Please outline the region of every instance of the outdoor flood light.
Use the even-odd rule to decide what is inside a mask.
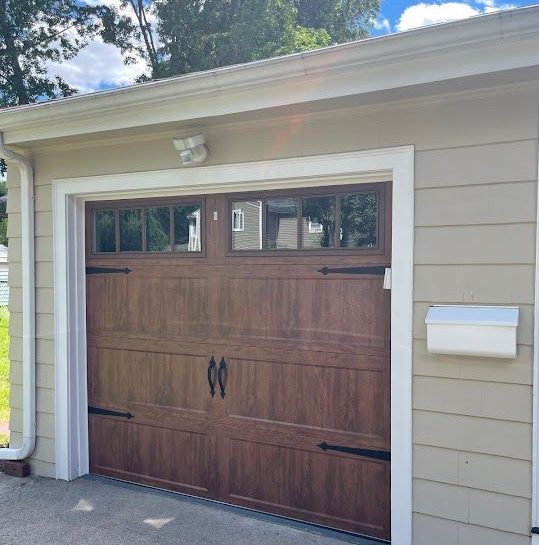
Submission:
[[[203,134],[199,134],[185,138],[173,138],[173,143],[176,150],[180,151],[180,157],[183,165],[201,164],[208,158],[208,150],[205,144],[205,138]]]

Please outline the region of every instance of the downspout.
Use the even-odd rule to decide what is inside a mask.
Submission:
[[[0,157],[17,166],[20,172],[21,180],[22,266],[23,329],[22,333],[23,339],[23,440],[21,448],[0,448],[0,460],[21,460],[30,457],[35,448],[36,433],[35,394],[35,317],[34,244],[34,207],[33,184],[33,168],[31,163],[27,158],[8,149],[4,146],[2,133],[0,131]]]

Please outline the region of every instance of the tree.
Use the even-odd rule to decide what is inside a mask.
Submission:
[[[155,0],[154,6],[160,45],[161,74],[168,76],[257,60],[290,53],[308,50],[367,36],[379,10],[379,0],[320,0],[316,2],[309,0],[193,0],[185,3],[174,0]]]
[[[47,66],[49,60],[58,62],[73,58],[78,52],[101,28],[101,16],[107,8],[82,4],[74,0],[0,0],[0,106],[27,104],[42,99],[51,99],[60,96],[67,96],[75,92],[59,75],[48,75]]]
[[[368,37],[371,28],[379,12],[380,0],[293,0],[297,11],[297,24],[304,27],[325,29],[331,37],[331,43],[335,44]]]
[[[133,26],[130,20],[112,8],[98,4],[89,4],[75,0],[0,0],[0,107],[28,104],[36,101],[68,96],[77,91],[58,75],[50,74],[48,68],[48,62],[60,62],[71,59],[92,39],[99,34],[108,42],[114,43],[127,52],[133,31]],[[5,175],[6,164],[0,159],[0,175]]]

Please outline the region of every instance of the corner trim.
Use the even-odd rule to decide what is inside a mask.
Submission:
[[[531,521],[532,545],[539,545],[539,534],[533,531],[539,527],[539,432],[539,318],[539,192],[536,201],[537,211],[536,244],[534,316],[533,349],[533,382],[532,389],[533,393],[532,410],[532,506]],[[539,182],[539,127],[538,125],[537,154],[537,179]],[[537,96],[537,110],[539,113],[539,93]]]

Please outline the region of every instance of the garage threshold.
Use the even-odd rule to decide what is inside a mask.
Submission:
[[[262,512],[217,501],[188,495],[151,486],[93,474],[89,474],[82,477],[84,479],[107,484],[130,490],[143,490],[159,496],[171,498],[193,504],[201,505],[247,517],[320,535],[356,545],[374,545],[389,544],[389,541],[371,538],[319,525],[285,517]]]

